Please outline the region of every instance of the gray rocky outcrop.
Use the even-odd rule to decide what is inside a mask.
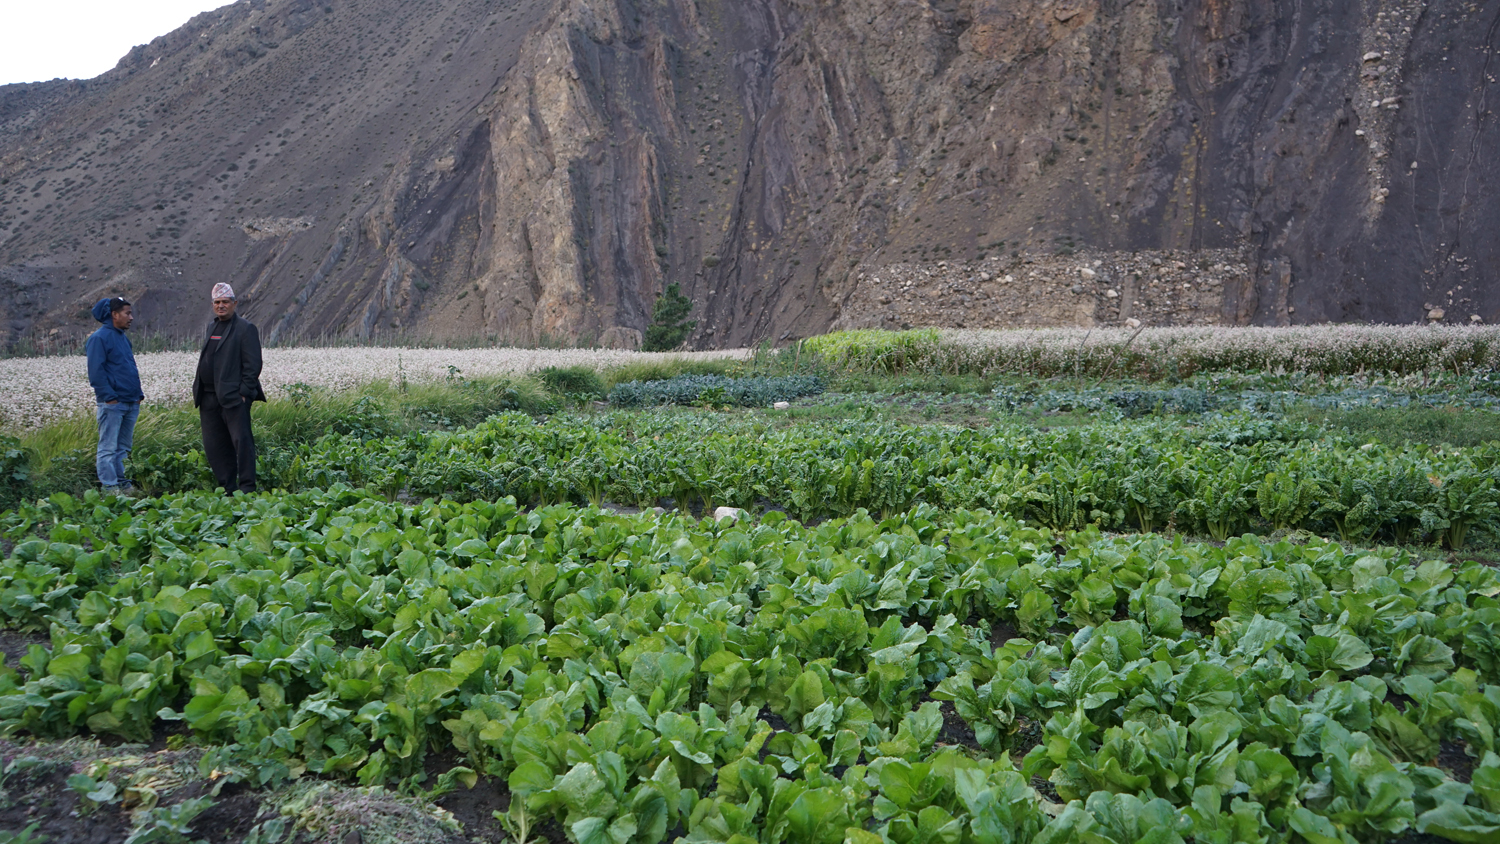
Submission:
[[[1478,321],[1500,320],[1500,161],[1496,117],[1500,6],[1435,0],[1161,0],[1149,3],[1114,0],[402,0],[240,0],[136,49],[99,79],[0,87],[0,343],[88,332],[76,313],[103,289],[135,295],[142,330],[195,333],[213,280],[247,291],[246,311],[282,341],[322,337],[487,336],[500,343],[633,342],[661,289],[675,282],[695,302],[693,345],[718,346],[785,340],[840,326]]]

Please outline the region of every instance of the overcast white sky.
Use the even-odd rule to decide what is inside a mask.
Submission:
[[[92,78],[112,69],[133,46],[146,43],[182,25],[198,13],[227,5],[231,0],[0,0],[0,84],[51,80],[58,77],[80,79]]]

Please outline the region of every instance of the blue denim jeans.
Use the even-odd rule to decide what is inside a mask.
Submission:
[[[100,484],[107,489],[121,486],[125,482],[124,461],[132,450],[134,429],[139,413],[139,403],[117,402],[113,404],[97,403],[97,416],[99,437],[96,458],[96,467]]]

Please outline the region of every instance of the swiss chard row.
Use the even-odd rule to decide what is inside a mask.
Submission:
[[[8,626],[50,630],[50,648],[34,646],[18,669],[0,668],[0,728],[49,736],[88,731],[144,739],[162,719],[184,721],[210,750],[207,763],[261,783],[310,772],[374,782],[419,780],[424,753],[450,745],[467,758],[468,773],[503,777],[514,794],[512,821],[555,816],[578,842],[655,844],[680,825],[692,842],[910,842],[1374,841],[1412,828],[1463,842],[1500,835],[1500,637],[1500,576],[1481,565],[1416,564],[1397,553],[1351,555],[1334,543],[1272,544],[1237,538],[1218,548],[1153,537],[1105,538],[1093,529],[1059,535],[986,512],[916,510],[878,522],[863,514],[809,528],[770,513],[755,525],[556,506],[521,512],[513,502],[397,504],[338,487],[322,493],[234,498],[195,494],[143,502],[60,496],[10,512],[2,524],[15,549],[0,567],[0,610]],[[1466,783],[1434,765],[1440,749],[1465,746],[1477,765]],[[1036,775],[1050,780],[1057,802],[1030,787]],[[968,735],[944,722],[948,700]]]
[[[1363,444],[1301,426],[1233,416],[1191,426],[1159,419],[1093,425],[1084,430],[1041,431],[1017,424],[974,430],[853,422],[803,424],[791,429],[772,428],[763,420],[669,413],[533,418],[520,414],[502,414],[469,431],[381,439],[329,436],[308,447],[267,456],[261,465],[267,484],[295,490],[345,483],[398,495],[491,499],[510,495],[529,505],[612,502],[640,506],[777,508],[801,519],[847,516],[859,509],[889,515],[922,503],[945,508],[984,508],[1057,529],[1176,529],[1221,540],[1251,530],[1304,529],[1350,541],[1436,542],[1461,549],[1472,530],[1500,532],[1500,444],[1465,450]],[[206,487],[213,483],[200,454],[165,455],[136,471],[137,480],[159,489]]]

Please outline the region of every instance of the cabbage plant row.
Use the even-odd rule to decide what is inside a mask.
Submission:
[[[1049,431],[1007,422],[980,429],[906,426],[868,421],[805,422],[791,428],[773,427],[764,417],[622,412],[595,416],[558,416],[541,422],[521,413],[502,414],[466,431],[378,439],[330,435],[311,445],[266,456],[261,469],[271,485],[294,490],[342,483],[383,491],[388,497],[486,499],[512,496],[525,505],[611,503],[640,506],[775,508],[801,519],[847,516],[862,508],[885,516],[924,503],[943,508],[984,508],[1057,529],[1175,529],[1222,540],[1244,532],[1304,529],[1353,542],[1435,542],[1461,549],[1473,529],[1500,534],[1500,443],[1466,450],[1367,444],[1303,425],[1236,415],[1208,418],[1196,425],[1158,417]],[[213,485],[200,453],[160,455],[137,470],[136,478],[164,491]]]
[[[1105,537],[1095,528],[1059,533],[986,511],[915,509],[879,521],[863,512],[808,528],[773,512],[752,523],[696,521],[677,513],[626,515],[562,504],[521,511],[514,501],[397,503],[338,485],[326,491],[248,497],[189,494],[139,501],[58,495],[0,517],[11,551],[0,567],[0,616],[7,627],[49,631],[50,642],[0,670],[0,729],[53,737],[88,732],[144,740],[166,722],[183,722],[209,750],[204,764],[259,785],[308,774],[414,787],[426,754],[451,747],[466,759],[452,781],[499,777],[511,790],[510,821],[523,825],[555,817],[579,844],[661,842],[916,844],[1381,841],[1411,829],[1465,843],[1500,837],[1500,578],[1490,567],[1415,561],[1394,551],[1358,555],[1321,539],[1302,545],[1235,538],[1217,547],[1152,536]]]

